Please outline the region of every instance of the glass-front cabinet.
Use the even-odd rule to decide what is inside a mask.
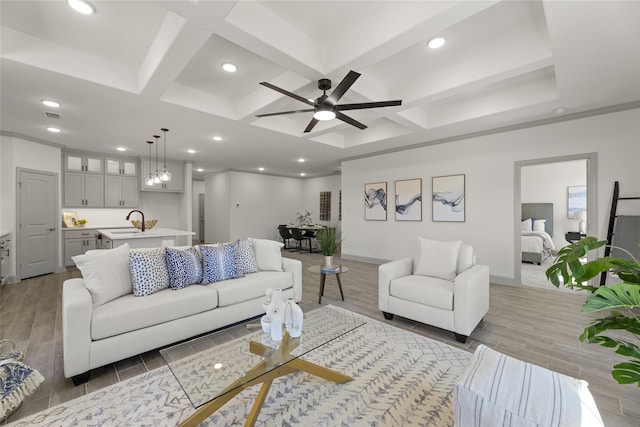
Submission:
[[[65,171],[93,173],[104,174],[104,158],[101,156],[67,153],[64,157],[65,166],[64,164]]]
[[[109,175],[138,176],[138,171],[137,160],[133,159],[116,158],[112,157],[107,157],[105,160],[105,173]]]

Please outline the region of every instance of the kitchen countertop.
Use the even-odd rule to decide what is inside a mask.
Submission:
[[[135,227],[131,226],[132,227],[120,226],[93,226],[85,225],[85,227],[62,227],[63,232],[64,231],[73,230],[80,230],[85,229],[89,230],[110,229],[122,229],[122,230],[126,229],[135,230]]]
[[[195,232],[190,232],[182,230],[178,230],[165,228],[158,228],[154,227],[143,232],[134,228],[104,229],[98,229],[97,231],[104,236],[112,240],[135,239],[183,236],[188,236],[195,235]]]

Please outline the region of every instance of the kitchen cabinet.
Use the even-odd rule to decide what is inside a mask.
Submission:
[[[97,174],[81,172],[65,172],[64,177],[64,205],[68,207],[104,207],[104,174]]]
[[[141,187],[142,191],[169,192],[184,192],[184,163],[167,161],[167,168],[172,176],[171,181],[165,182],[151,186],[147,185],[146,180],[149,173],[149,166],[151,166],[151,173],[155,175],[156,168],[156,164],[155,160],[152,160],[150,165],[148,160],[142,159],[141,175]],[[161,161],[158,165],[158,171],[161,172],[164,166]]]
[[[104,157],[96,155],[86,154],[65,153],[64,158],[64,171],[81,172],[99,174],[104,174]]]
[[[71,266],[75,265],[72,259],[73,256],[84,254],[88,250],[96,249],[97,245],[97,237],[98,233],[94,230],[78,228],[80,229],[70,229],[64,230],[64,244],[65,266]]]
[[[139,195],[138,178],[134,176],[108,175],[105,175],[105,207],[137,207],[138,203]]]
[[[112,157],[107,157],[105,160],[105,174],[110,175],[134,176],[138,176],[138,163],[136,159],[131,159]]]

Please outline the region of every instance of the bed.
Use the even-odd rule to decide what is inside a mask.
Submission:
[[[553,203],[522,203],[521,251],[522,257],[522,262],[541,264],[548,258],[552,256],[555,246],[552,239],[553,233]]]

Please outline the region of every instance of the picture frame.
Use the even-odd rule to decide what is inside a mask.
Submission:
[[[69,228],[73,228],[78,227],[77,219],[78,221],[77,213],[72,211],[63,211],[62,214],[62,219],[65,226],[65,227]]]
[[[464,174],[453,175],[434,177],[432,179],[432,221],[437,222],[465,222],[466,218],[466,210],[465,206],[466,192],[466,178]]]
[[[576,216],[578,212],[585,211],[587,210],[587,185],[582,185],[578,186],[569,186],[567,189],[567,219],[578,219]]]
[[[422,221],[422,178],[414,178],[416,179],[399,180],[395,181],[395,221]]]
[[[387,221],[387,182],[376,182],[374,183],[368,183],[364,184],[364,200],[365,220],[372,221]]]

